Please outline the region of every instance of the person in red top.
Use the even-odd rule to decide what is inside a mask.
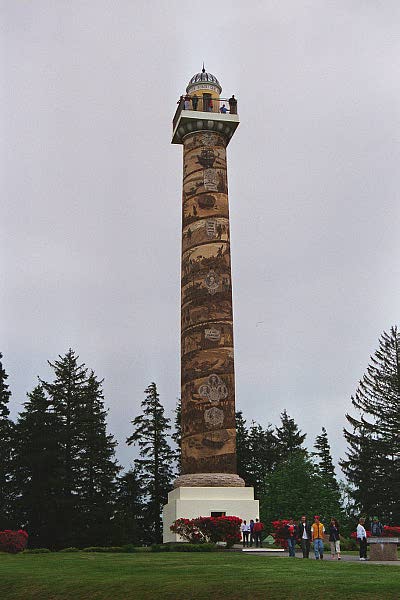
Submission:
[[[253,533],[256,544],[256,547],[261,547],[261,536],[263,529],[264,531],[264,526],[262,522],[257,519],[256,518],[256,522],[254,524]]]

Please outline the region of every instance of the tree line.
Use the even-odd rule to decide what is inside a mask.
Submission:
[[[71,350],[50,364],[53,375],[52,381],[39,380],[37,386],[30,392],[16,421],[11,421],[8,407],[11,395],[0,353],[0,529],[25,527],[29,533],[31,546],[55,548],[134,544],[138,545],[159,542],[162,536],[161,510],[180,468],[181,409],[178,401],[173,428],[160,400],[155,382],[148,385],[141,406],[141,413],[132,419],[132,432],[125,443],[137,446],[139,456],[125,472],[115,459],[116,441],[107,431],[102,381]],[[346,456],[339,462],[348,481],[337,481],[326,430],[323,426],[310,452],[304,445],[306,436],[284,409],[278,426],[263,425],[253,421],[248,425],[242,411],[236,412],[238,473],[255,492],[260,501],[261,516],[265,523],[303,513],[335,516],[349,523],[359,514],[370,517],[376,514],[387,524],[400,524],[400,334],[395,326],[381,336],[378,347],[352,399],[353,414],[346,414],[348,425],[343,431],[348,447]]]

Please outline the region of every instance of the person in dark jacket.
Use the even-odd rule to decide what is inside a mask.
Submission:
[[[230,114],[237,114],[237,100],[233,94],[232,96],[228,101],[230,108]]]
[[[298,531],[297,526],[294,522],[293,518],[290,518],[288,524],[285,525],[286,537],[288,543],[289,557],[295,557],[295,546],[297,537],[297,533]]]
[[[340,540],[339,525],[338,521],[334,518],[332,518],[330,523],[329,530],[329,538],[331,549],[331,559],[334,559],[336,554],[339,561],[341,560],[340,551]]]
[[[383,531],[383,526],[379,521],[378,516],[374,516],[372,521],[371,524],[370,528],[371,532],[371,535],[375,537],[379,537],[382,535]]]
[[[300,522],[298,526],[298,537],[300,540],[303,556],[303,558],[309,558],[310,547],[311,541],[311,524],[307,520],[306,516],[303,515]]]
[[[249,522],[250,530],[250,547],[252,547],[254,541],[254,520],[252,519],[250,519],[250,524]]]

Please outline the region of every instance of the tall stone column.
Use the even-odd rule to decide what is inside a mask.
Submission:
[[[227,180],[226,146],[227,140],[223,134],[206,131],[198,131],[184,136],[183,143],[182,254],[181,331],[182,471],[186,476],[178,478],[176,485],[198,485],[203,481],[217,485],[244,485],[236,475],[228,478],[227,474],[236,474],[235,386],[234,375],[233,324],[228,193]],[[190,474],[204,474],[203,477],[190,477]],[[215,472],[221,475],[211,477]]]

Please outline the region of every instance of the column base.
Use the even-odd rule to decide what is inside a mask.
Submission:
[[[243,479],[236,474],[232,473],[193,473],[189,474],[184,474],[180,476],[174,481],[173,486],[174,488],[187,487],[245,487],[245,483]]]
[[[170,527],[175,520],[181,518],[191,519],[201,516],[211,516],[211,513],[223,513],[227,516],[236,516],[248,522],[252,519],[259,518],[259,501],[254,499],[254,489],[250,487],[197,487],[179,487],[168,493],[168,501],[163,510],[163,543],[183,541],[178,535],[170,531]]]

